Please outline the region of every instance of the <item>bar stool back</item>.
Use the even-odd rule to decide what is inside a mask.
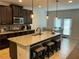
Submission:
[[[47,41],[46,41],[43,43],[41,44],[46,47],[47,47],[46,53],[45,53],[48,58],[49,58],[50,54],[52,53],[53,55],[54,51],[54,42],[52,42],[49,40]]]
[[[34,47],[33,48],[31,51],[32,55],[31,59],[44,59],[45,57],[45,53],[46,47],[44,47],[41,45],[36,45],[38,46]]]
[[[54,44],[55,46],[54,42],[50,42],[47,44],[48,50],[47,49],[48,53],[48,57],[50,57],[51,54],[54,54]]]
[[[59,51],[61,47],[61,39],[55,39],[57,40],[52,40],[50,41],[55,42],[55,51]]]

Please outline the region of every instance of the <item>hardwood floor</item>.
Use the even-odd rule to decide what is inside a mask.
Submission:
[[[9,54],[9,48],[1,50],[0,51],[0,59],[10,59]]]
[[[72,50],[74,49],[78,42],[78,40],[66,39],[64,38],[62,41],[61,46],[61,50],[57,52],[54,53],[54,55],[52,55],[49,59],[66,59]],[[0,51],[0,59],[10,59],[9,54],[9,48],[1,50]],[[49,58],[45,58],[47,59]]]
[[[73,48],[73,50],[69,55],[67,58],[68,59],[79,59],[79,43],[78,43],[75,48],[74,50]]]

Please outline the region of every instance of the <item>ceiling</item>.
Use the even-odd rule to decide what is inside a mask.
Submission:
[[[68,3],[69,0],[59,0],[58,5],[58,10],[62,10],[71,9],[79,9],[79,0],[72,0],[73,2],[72,3]],[[19,2],[19,0],[0,0],[0,2],[1,2],[9,4],[15,3],[13,4],[23,5],[21,6],[32,8],[32,0],[22,0],[22,2]],[[35,5],[33,6],[38,8],[38,4],[39,5],[43,6],[40,8],[46,8],[47,6],[47,0],[33,0],[34,4]],[[48,9],[51,10],[56,10],[56,0],[48,0],[48,5],[49,5]]]

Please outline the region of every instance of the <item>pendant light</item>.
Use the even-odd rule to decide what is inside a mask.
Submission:
[[[58,19],[58,0],[56,0],[56,19]]]
[[[32,11],[31,18],[33,18],[34,17],[33,12],[33,0],[32,1]]]
[[[22,0],[19,0],[19,2],[22,2]]]
[[[41,2],[42,1],[38,0],[38,8],[42,8]]]
[[[47,12],[46,19],[50,18],[48,16],[48,0],[47,1]]]

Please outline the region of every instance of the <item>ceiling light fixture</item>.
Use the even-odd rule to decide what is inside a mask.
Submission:
[[[69,1],[68,2],[68,3],[72,3],[72,0],[71,0]]]
[[[22,0],[19,0],[19,2],[22,2]]]
[[[47,1],[47,12],[46,19],[50,18],[48,16],[48,0]]]
[[[32,1],[32,11],[31,18],[33,18],[34,17],[33,12],[33,0]]]

